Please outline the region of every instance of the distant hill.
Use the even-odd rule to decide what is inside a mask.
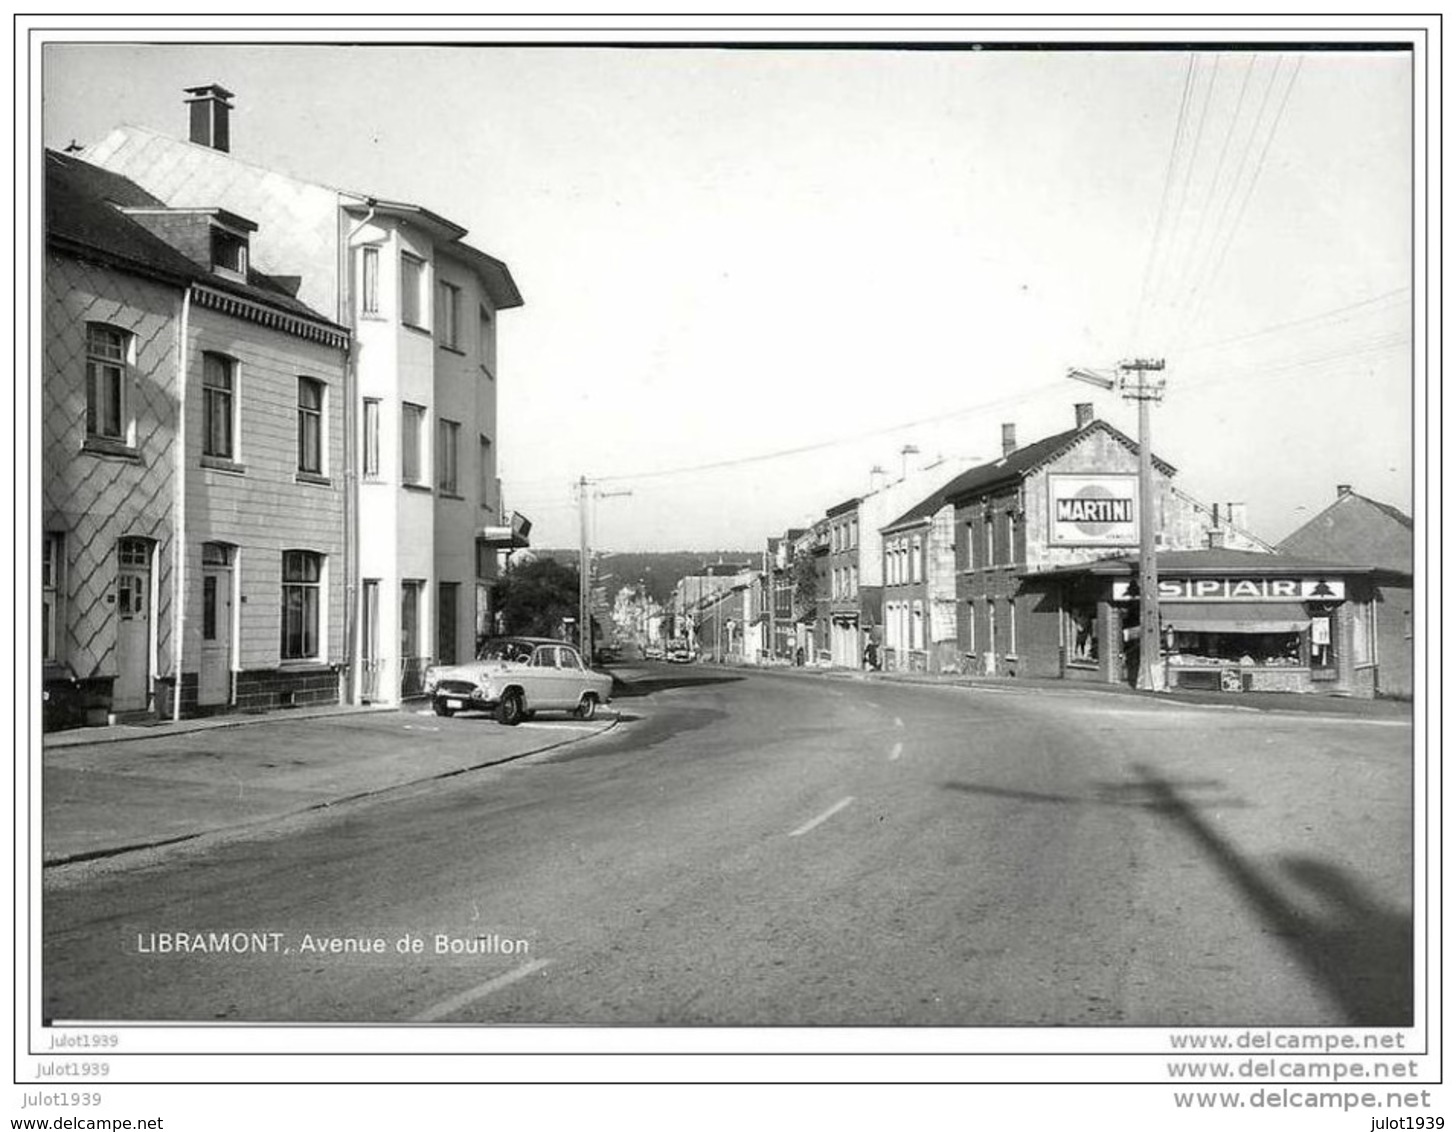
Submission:
[[[762,551],[733,550],[712,551],[637,552],[603,553],[596,557],[595,569],[597,582],[605,586],[608,602],[612,601],[623,586],[643,584],[649,595],[662,604],[670,598],[678,581],[683,577],[698,573],[705,564],[726,563],[750,564],[752,568],[762,568]],[[579,552],[575,549],[532,549],[528,553],[537,558],[549,558],[573,566],[579,565]]]

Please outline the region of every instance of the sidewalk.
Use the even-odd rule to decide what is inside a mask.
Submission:
[[[225,830],[243,828],[404,786],[503,763],[600,734],[617,724],[613,715],[589,724],[500,726],[483,717],[441,721],[417,704],[399,708],[329,707],[70,731],[46,736],[42,760],[43,863],[49,867],[174,843]]]
[[[1105,695],[1137,698],[1162,703],[1173,703],[1264,712],[1361,716],[1371,718],[1412,719],[1412,702],[1315,694],[1254,692],[1226,693],[1175,689],[1156,694],[1123,685],[1027,677],[997,677],[946,675],[773,665],[764,667],[746,666],[756,671],[810,678],[814,677],[873,683],[898,683],[958,687],[991,691]]]

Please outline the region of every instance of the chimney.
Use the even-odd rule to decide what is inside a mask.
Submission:
[[[1225,514],[1225,525],[1240,530],[1247,530],[1247,504],[1243,502],[1229,502],[1224,504]]]
[[[1348,484],[1339,484],[1337,487],[1337,498],[1339,498],[1352,494],[1352,486]]]
[[[235,95],[216,84],[187,88],[185,92],[193,97],[186,100],[190,107],[190,141],[227,153],[230,147],[229,130],[229,116],[232,108],[230,100]]]
[[[1075,411],[1075,427],[1080,430],[1087,427],[1093,420],[1093,403],[1078,403],[1074,405]]]
[[[1002,423],[1002,443],[1003,457],[1008,456],[1016,449],[1016,429],[1014,423]]]
[[[1227,532],[1223,529],[1216,527],[1207,531],[1208,548],[1213,549],[1225,548],[1226,544]]]

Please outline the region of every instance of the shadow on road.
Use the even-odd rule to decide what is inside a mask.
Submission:
[[[1281,893],[1272,878],[1253,865],[1201,816],[1200,810],[1247,807],[1248,803],[1233,797],[1208,795],[1225,784],[1215,779],[1169,780],[1144,765],[1134,765],[1138,782],[1102,785],[1086,797],[1014,790],[954,781],[944,783],[942,788],[962,793],[1014,801],[1074,806],[1134,807],[1168,818],[1195,843],[1233,885],[1300,965],[1336,999],[1351,1026],[1408,1026],[1413,1024],[1413,926],[1411,917],[1385,906],[1347,872],[1324,861],[1304,856],[1285,856],[1275,864],[1285,880],[1305,891],[1321,911],[1308,913]],[[1196,801],[1183,796],[1188,789],[1202,793]]]
[[[627,680],[613,674],[612,700],[648,696],[658,692],[679,688],[700,687],[742,681],[744,677],[735,675],[699,674],[685,672],[680,675],[675,673],[667,676],[649,676]]]

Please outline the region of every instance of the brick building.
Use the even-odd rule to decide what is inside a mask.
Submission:
[[[1278,544],[1281,553],[1368,564],[1383,571],[1374,590],[1375,648],[1379,680],[1378,693],[1398,697],[1410,697],[1414,692],[1414,647],[1417,631],[1413,584],[1414,556],[1414,525],[1412,519],[1397,508],[1360,495],[1348,485],[1338,485],[1336,501]]]

